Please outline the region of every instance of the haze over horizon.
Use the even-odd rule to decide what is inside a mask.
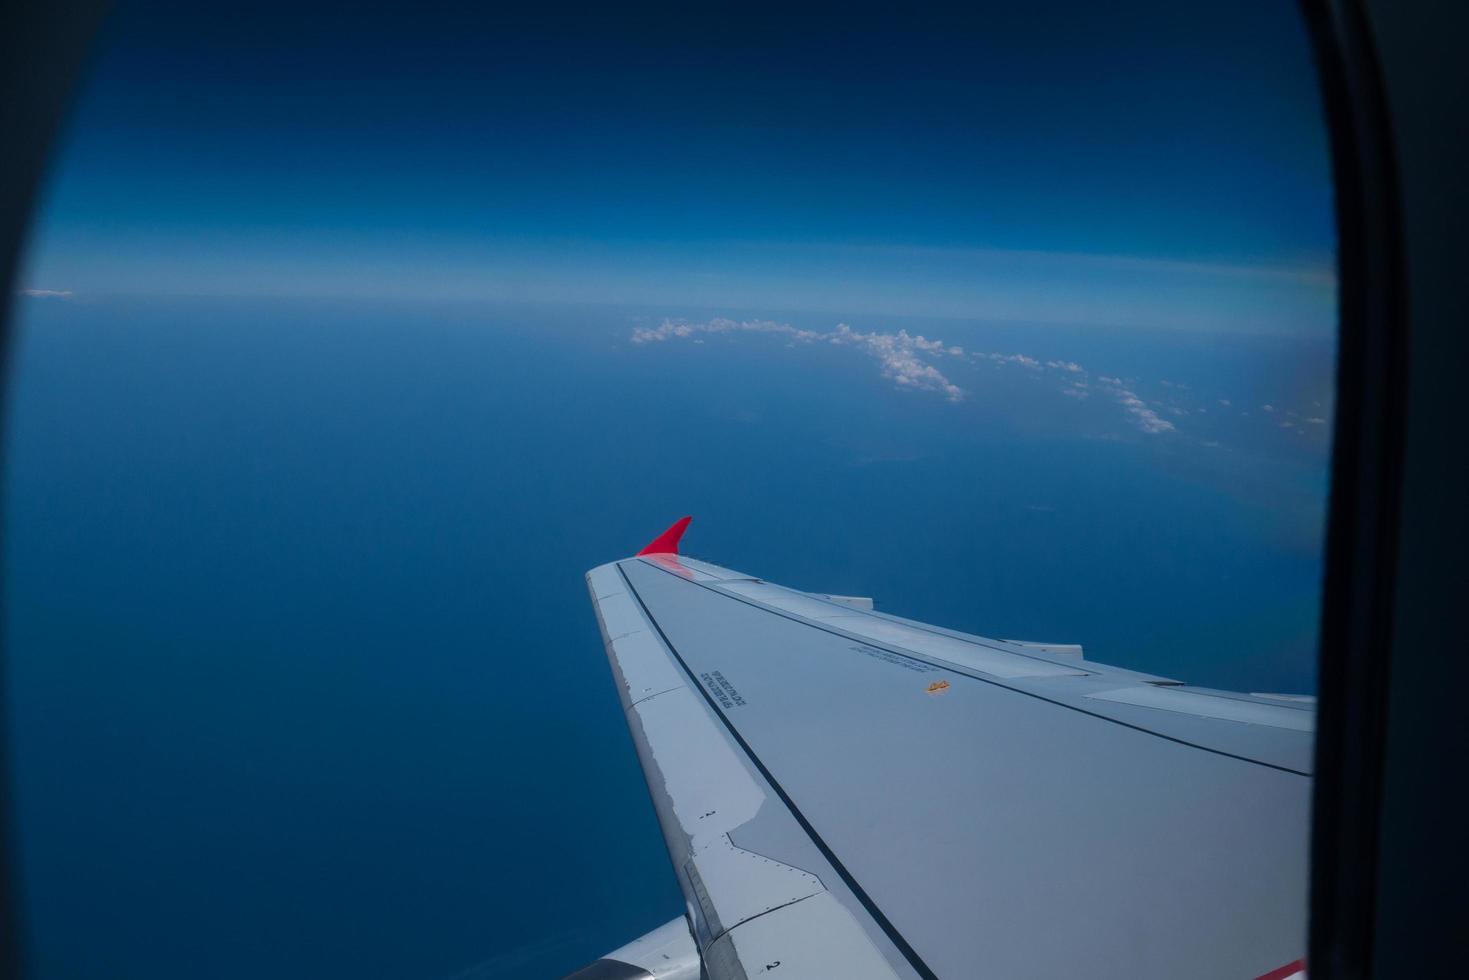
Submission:
[[[1130,16],[1074,4],[1052,9],[1040,44],[1035,17],[986,11],[847,12],[840,25],[816,14],[767,21],[746,12],[590,14],[578,18],[498,12],[267,8],[238,15],[167,4],[123,5],[111,21],[53,171],[24,286],[82,293],[608,302],[737,310],[933,316],[1328,336],[1334,325],[1334,245],[1324,129],[1303,30],[1292,12],[1261,4],[1210,11],[1141,4]]]

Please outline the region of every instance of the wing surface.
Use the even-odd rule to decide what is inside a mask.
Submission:
[[[596,568],[586,576],[617,685],[705,968],[713,980],[751,976],[883,978],[1212,977],[1251,980],[1298,958],[1304,945],[1313,704],[1308,700],[1207,690],[1088,661],[1078,646],[981,638],[875,612],[869,600],[804,593],[676,554],[645,554]]]

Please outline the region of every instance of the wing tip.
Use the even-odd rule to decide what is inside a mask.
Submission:
[[[678,554],[678,546],[683,535],[692,520],[692,516],[684,516],[678,520],[637,553],[638,556],[661,554]]]

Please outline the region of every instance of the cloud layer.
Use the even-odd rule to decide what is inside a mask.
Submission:
[[[1175,425],[1161,417],[1130,388],[1120,378],[1098,377],[1098,381],[1101,387],[1109,392],[1124,408],[1130,420],[1140,430],[1149,434],[1157,434],[1174,431]]]
[[[900,330],[896,333],[860,332],[840,323],[831,331],[819,332],[797,328],[790,325],[764,320],[742,321],[716,318],[702,323],[665,319],[657,328],[637,327],[631,336],[634,344],[645,344],[690,337],[700,334],[723,334],[741,332],[781,335],[800,343],[823,343],[856,348],[877,361],[884,376],[903,389],[936,391],[952,402],[962,401],[965,391],[953,382],[930,361],[947,357],[963,358],[964,349]]]
[[[1176,423],[1163,415],[1179,418],[1209,415],[1208,407],[1186,403],[1190,385],[1162,379],[1156,383],[1167,390],[1163,400],[1147,400],[1140,394],[1138,379],[1096,374],[1074,360],[1037,358],[1023,353],[967,351],[962,347],[903,330],[895,332],[861,332],[842,322],[829,331],[810,330],[775,321],[716,318],[702,322],[666,318],[657,327],[635,327],[630,338],[636,346],[692,338],[697,344],[703,336],[751,333],[784,338],[788,345],[821,345],[856,349],[877,363],[882,376],[902,390],[934,392],[953,404],[965,400],[967,392],[945,372],[949,365],[987,365],[1004,370],[1018,370],[1055,383],[1061,395],[1081,402],[1095,396],[1117,403],[1127,424],[1149,437],[1178,432]],[[1291,428],[1326,425],[1324,416],[1302,417],[1287,411],[1289,418],[1281,425]],[[1216,412],[1231,412],[1234,404],[1227,398],[1212,400]],[[1260,406],[1267,417],[1277,411],[1273,404]]]

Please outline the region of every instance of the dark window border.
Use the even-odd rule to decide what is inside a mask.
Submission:
[[[1311,860],[1309,967],[1313,978],[1367,976],[1372,961],[1380,811],[1399,523],[1408,339],[1400,194],[1382,73],[1365,16],[1358,4],[1336,0],[1302,0],[1301,7],[1313,41],[1333,159],[1338,242],[1339,362],[1320,637],[1319,690]]]

